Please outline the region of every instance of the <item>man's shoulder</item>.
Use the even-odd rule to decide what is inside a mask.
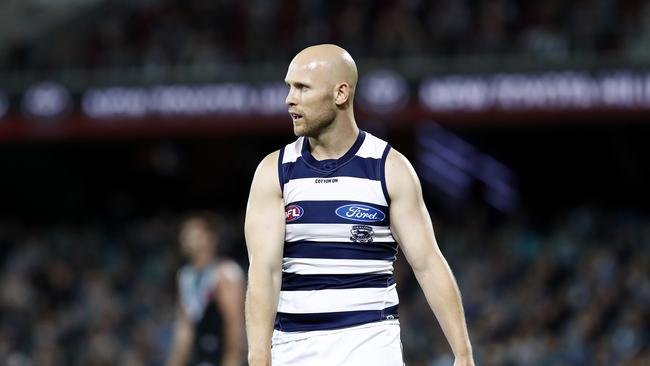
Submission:
[[[410,161],[400,152],[391,148],[391,149],[387,156],[385,166],[387,190],[392,202],[397,196],[410,191],[415,191],[419,189],[419,181],[416,173]]]
[[[282,149],[279,149],[267,154],[261,161],[260,164],[265,163],[267,164],[272,163],[277,163],[279,156],[282,151]]]
[[[386,158],[387,170],[390,164],[393,168],[401,169],[410,167],[411,165],[410,161],[399,151],[392,147],[388,153]]]
[[[262,173],[270,171],[272,169],[277,169],[278,160],[279,160],[282,149],[276,150],[266,155],[259,163],[257,167],[256,175]]]
[[[223,258],[218,262],[217,267],[217,272],[219,276],[233,282],[239,282],[243,281],[244,277],[244,272],[242,268],[235,260]]]

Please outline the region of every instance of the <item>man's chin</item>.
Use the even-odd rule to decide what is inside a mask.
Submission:
[[[293,128],[293,129],[295,136],[299,137],[306,136],[307,132],[305,128],[302,126],[298,126],[294,125]]]

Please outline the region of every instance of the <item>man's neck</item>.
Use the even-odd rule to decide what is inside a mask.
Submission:
[[[354,144],[359,134],[359,129],[354,120],[348,120],[346,121],[336,121],[328,130],[322,131],[317,137],[309,137],[309,144],[312,156],[318,160],[337,159],[343,156]]]
[[[201,270],[208,266],[214,259],[212,255],[208,255],[206,254],[194,259],[192,263],[193,267],[197,269],[197,270]]]

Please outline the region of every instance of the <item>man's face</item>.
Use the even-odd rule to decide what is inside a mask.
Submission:
[[[215,243],[215,238],[211,231],[207,229],[206,223],[199,219],[191,219],[183,223],[180,233],[179,238],[181,245],[181,249],[184,255],[191,259],[193,259],[205,252],[212,250]]]
[[[294,59],[290,65],[285,80],[289,87],[289,91],[285,101],[293,121],[294,133],[298,136],[316,136],[321,131],[332,123],[336,115],[336,106],[334,102],[334,89],[327,77],[328,66],[315,61],[309,62]]]

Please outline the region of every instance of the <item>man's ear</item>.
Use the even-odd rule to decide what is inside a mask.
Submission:
[[[336,86],[334,100],[336,105],[340,106],[344,104],[350,100],[350,93],[351,91],[348,83],[344,82],[342,82]]]

